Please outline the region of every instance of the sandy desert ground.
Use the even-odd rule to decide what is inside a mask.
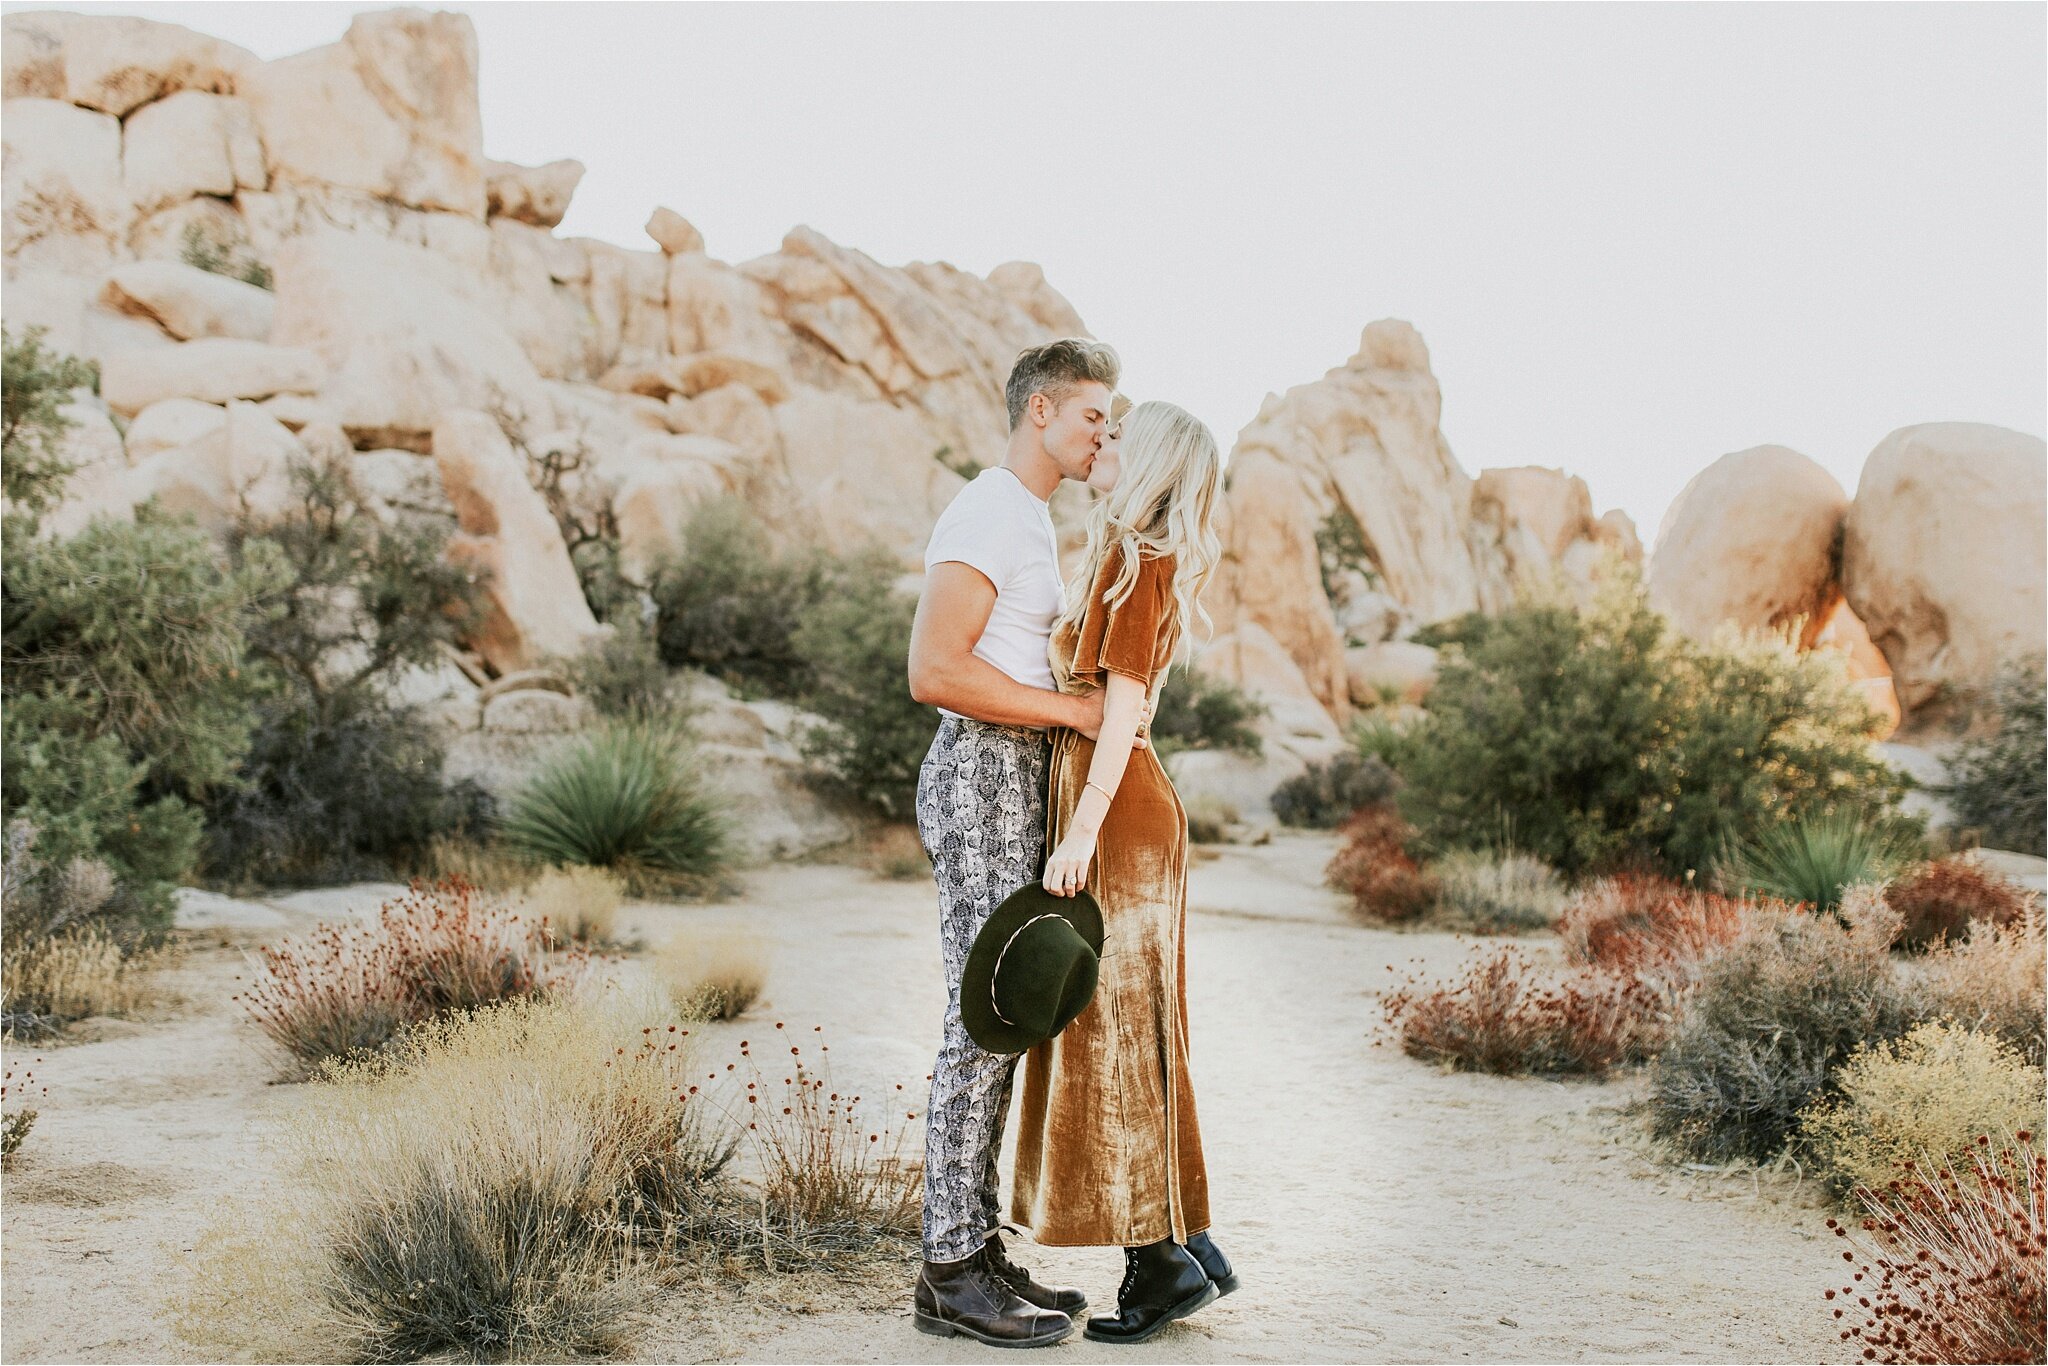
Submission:
[[[1679,1170],[1655,1162],[1616,1109],[1632,1086],[1444,1074],[1370,1041],[1391,964],[1449,971],[1469,946],[1450,934],[1369,931],[1350,924],[1318,878],[1331,841],[1299,835],[1221,851],[1192,872],[1189,961],[1194,1063],[1220,1243],[1239,1265],[1245,1287],[1139,1348],[1110,1349],[1075,1337],[1048,1352],[1050,1361],[1850,1361],[1820,1298],[1840,1255],[1815,1192],[1788,1177]],[[196,1359],[170,1328],[170,1310],[191,1282],[194,1243],[227,1197],[263,1179],[265,1120],[295,1102],[228,1001],[245,945],[374,907],[395,888],[368,884],[246,903],[195,897],[193,948],[171,975],[186,1004],[149,1020],[88,1022],[82,1041],[25,1050],[50,1093],[21,1160],[5,1182],[1,1352],[7,1361],[161,1362]],[[929,883],[888,881],[847,865],[798,864],[751,871],[743,897],[714,905],[629,905],[628,926],[653,943],[685,924],[750,927],[772,946],[766,997],[712,1043],[724,1047],[775,1020],[827,1028],[838,1078],[866,1086],[921,1082],[930,1064],[943,997]],[[649,1304],[637,1359],[864,1362],[1014,1359],[967,1342],[918,1335],[908,1319],[908,1266],[900,1294],[883,1284],[791,1308],[776,1295]],[[1122,1262],[1113,1250],[1039,1249],[1023,1242],[1012,1250],[1043,1277],[1082,1285],[1099,1306],[1113,1302]]]

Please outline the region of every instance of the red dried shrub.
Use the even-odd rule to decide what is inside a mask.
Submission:
[[[1355,916],[1370,923],[1406,923],[1422,917],[1436,903],[1438,884],[1407,851],[1407,843],[1417,833],[1388,802],[1362,808],[1341,829],[1342,844],[1324,872],[1327,884],[1350,895]]]
[[[1569,961],[1620,972],[1666,975],[1702,961],[1740,936],[1750,923],[1755,904],[1686,887],[1662,876],[1632,873],[1600,878],[1571,896],[1555,925]]]
[[[459,877],[414,882],[405,894],[384,903],[374,924],[320,924],[304,942],[288,939],[260,950],[260,970],[253,984],[236,996],[255,1025],[290,1058],[290,1075],[304,1076],[323,1059],[385,1046],[406,1027],[440,1015],[503,1000],[548,995],[570,984],[588,960],[580,950],[549,958],[543,925],[517,916]]]
[[[1585,969],[1559,977],[1513,945],[1503,945],[1469,963],[1463,977],[1446,985],[1427,985],[1412,977],[1382,998],[1386,1028],[1410,1056],[1460,1069],[1510,1075],[1526,1073],[1601,1073],[1621,1063],[1640,1061],[1658,1046],[1670,1024],[1663,1000],[1648,985],[1614,973]]]
[[[1884,900],[1902,915],[1902,927],[1893,947],[1916,952],[1930,948],[1939,938],[1954,942],[1968,937],[1971,923],[1979,920],[1998,927],[2013,924],[2026,914],[2035,897],[2029,890],[1967,858],[1953,857],[1924,864],[1888,885]]]
[[[1968,1171],[1959,1173],[1945,1161],[1932,1170],[1913,1163],[1880,1194],[1862,1186],[1857,1192],[1874,1214],[1860,1221],[1860,1237],[1832,1217],[1828,1226],[1853,1246],[1841,1256],[1853,1269],[1848,1284],[1823,1292],[1837,1321],[1862,1309],[1862,1322],[1840,1330],[1842,1341],[1860,1341],[1862,1359],[1892,1363],[1949,1362],[2022,1363],[2043,1361],[2048,1352],[2048,1275],[2044,1275],[2044,1254],[2048,1254],[2048,1159],[2033,1145],[2028,1131],[1994,1140],[1980,1136]]]

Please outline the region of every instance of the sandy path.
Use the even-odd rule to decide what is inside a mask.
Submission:
[[[1052,1351],[1056,1360],[1450,1361],[1759,1360],[1849,1361],[1817,1297],[1838,1263],[1819,1208],[1765,1184],[1673,1171],[1641,1156],[1612,1110],[1628,1087],[1445,1075],[1368,1040],[1390,963],[1449,968],[1466,949],[1450,935],[1384,933],[1352,927],[1316,880],[1329,842],[1292,836],[1262,848],[1230,849],[1193,870],[1189,958],[1193,1062],[1211,1175],[1216,1237],[1244,1274],[1245,1288],[1139,1348],[1108,1349],[1075,1337]],[[42,1050],[51,1096],[20,1171],[7,1183],[0,1353],[7,1360],[188,1360],[162,1309],[190,1272],[187,1251],[220,1195],[261,1177],[253,1134],[266,1110],[291,1102],[224,1006],[235,955],[200,949],[181,972],[193,1012],[174,1021],[118,1026],[121,1037]],[[930,885],[881,881],[851,868],[817,865],[757,870],[742,901],[706,907],[632,906],[627,920],[652,942],[684,926],[744,925],[772,942],[769,993],[744,1020],[713,1030],[715,1050],[773,1027],[826,1026],[837,1078],[872,1095],[928,1071],[942,999]],[[650,1305],[644,1360],[887,1361],[1015,1360],[974,1344],[916,1334],[906,1309],[820,1308],[803,1314],[734,1302]],[[1082,1285],[1100,1306],[1112,1302],[1122,1262],[1113,1250],[1037,1248],[1023,1243],[1018,1258],[1045,1277]],[[280,929],[378,899],[369,887],[270,902]],[[859,1301],[886,1305],[893,1289],[875,1285]]]

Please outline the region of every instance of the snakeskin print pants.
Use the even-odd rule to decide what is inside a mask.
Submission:
[[[968,952],[979,929],[1004,897],[1043,875],[1048,739],[1043,731],[942,715],[938,733],[921,767],[915,804],[921,840],[933,863],[940,901],[940,938],[949,992],[942,1046],[935,1063],[926,1118],[923,1256],[930,1261],[956,1261],[976,1252],[1000,1223],[998,1159],[1014,1073],[1021,1054],[993,1055],[974,1042],[961,1021],[960,982]]]

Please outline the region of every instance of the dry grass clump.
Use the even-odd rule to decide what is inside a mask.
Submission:
[[[1670,879],[1650,874],[1625,874],[1597,879],[1576,891],[1565,904],[1556,927],[1569,960],[1618,971],[1667,973],[1700,963],[1743,933],[1757,904],[1688,888]]]
[[[1855,1047],[1901,1034],[1912,1021],[1912,1002],[1894,976],[1887,949],[1898,921],[1875,888],[1858,887],[1843,896],[1843,922],[1801,911],[1757,910],[1751,930],[1705,962],[1669,1044],[1654,1061],[1646,1103],[1653,1132],[1693,1158],[1714,1163],[1737,1157],[1766,1162],[1782,1151],[1794,1130],[1799,1112],[1829,1088],[1831,1072]]]
[[[160,1000],[163,994],[151,974],[167,957],[169,949],[128,952],[101,926],[74,926],[45,938],[28,937],[10,947],[0,962],[0,992],[9,1029],[31,1033],[47,1033],[70,1022],[94,1016],[129,1015]]]
[[[1235,805],[1212,793],[1196,793],[1184,802],[1190,842],[1196,844],[1218,844],[1228,842],[1231,829],[1241,820],[1241,813]]]
[[[1918,1024],[1901,1039],[1861,1046],[1838,1068],[1834,1082],[1839,1095],[1809,1107],[1799,1116],[1799,1133],[1806,1149],[1815,1155],[1831,1188],[1840,1196],[1861,1188],[1881,1190],[1912,1161],[1966,1163],[1975,1140],[1988,1133],[2022,1130],[2041,1123],[2044,1076],[2009,1046],[1995,1037],[1940,1021]]]
[[[1921,865],[1886,886],[1885,899],[1903,918],[1896,947],[1910,952],[1924,950],[1939,940],[1955,941],[1969,937],[1974,924],[2008,925],[2023,919],[2040,900],[2031,891],[1966,857],[1956,856]]]
[[[1511,1075],[1530,1073],[1596,1073],[1645,1057],[1663,1036],[1665,1017],[1658,997],[1644,984],[1608,973],[1581,971],[1558,977],[1513,946],[1503,945],[1469,963],[1463,977],[1445,985],[1422,985],[1412,978],[1383,997],[1386,1024],[1409,1055],[1459,1069]]]
[[[617,943],[617,917],[623,894],[622,880],[606,869],[575,865],[549,869],[524,889],[521,899],[525,917],[535,923],[550,944],[572,943],[595,946]]]
[[[1831,1217],[1829,1226],[1852,1246],[1841,1255],[1853,1268],[1845,1284],[1823,1292],[1837,1321],[1862,1309],[1861,1322],[1841,1329],[1841,1340],[1860,1342],[1863,1359],[1890,1362],[2040,1363],[2048,1353],[2048,1274],[2044,1274],[2044,1254],[2048,1254],[2048,1163],[2031,1131],[1979,1137],[1965,1160],[1916,1163],[1907,1176],[1863,1196],[1873,1212],[1861,1221],[1857,1235]]]
[[[1453,851],[1430,865],[1438,887],[1434,918],[1442,926],[1482,933],[1517,933],[1547,929],[1556,921],[1567,895],[1557,872],[1541,860],[1518,852]]]
[[[1407,844],[1416,832],[1390,804],[1383,802],[1357,811],[1342,826],[1342,843],[1324,872],[1326,883],[1352,897],[1352,911],[1359,920],[1374,924],[1410,923],[1424,915],[1438,899],[1437,881],[1407,852]]]
[[[450,878],[430,885],[416,882],[404,895],[384,903],[374,924],[321,924],[305,942],[288,939],[261,949],[259,975],[238,997],[253,1022],[290,1059],[291,1075],[301,1075],[324,1059],[386,1045],[404,1028],[441,1015],[511,998],[547,995],[567,987],[579,977],[585,960],[577,953],[550,961],[537,926],[491,901],[472,885]]]
[[[735,931],[707,935],[697,928],[685,927],[669,939],[654,955],[650,968],[668,992],[676,1011],[686,1018],[728,1021],[738,1018],[756,1001],[766,983],[767,949],[758,936]]]
[[[523,853],[497,841],[481,842],[473,839],[436,835],[427,841],[408,870],[414,879],[430,882],[455,879],[492,894],[512,893],[530,884],[543,866]]]
[[[33,1072],[26,1067],[9,1062],[0,1069],[0,1163],[11,1162],[21,1147],[40,1113],[30,1102],[47,1096],[47,1087],[38,1085]]]
[[[303,1351],[316,1342],[329,1359],[395,1361],[442,1353],[470,1359],[548,1359],[613,1352],[626,1345],[630,1317],[654,1292],[639,1234],[692,1218],[736,1146],[714,1110],[696,1097],[685,1035],[658,1020],[659,1006],[612,993],[591,1005],[526,998],[436,1020],[410,1030],[385,1053],[328,1062],[282,1136],[282,1180],[246,1228],[210,1239],[198,1288],[179,1331],[204,1346],[276,1354],[279,1324],[289,1324]]]
[[[2041,908],[2037,905],[2012,924],[1979,929],[1963,942],[1940,944],[1914,966],[1912,987],[1916,1014],[1945,1016],[1964,1026],[1991,1032],[2013,1046],[2032,1064],[2041,1066],[2048,1051],[2043,1021],[2048,1019],[2048,942]]]

